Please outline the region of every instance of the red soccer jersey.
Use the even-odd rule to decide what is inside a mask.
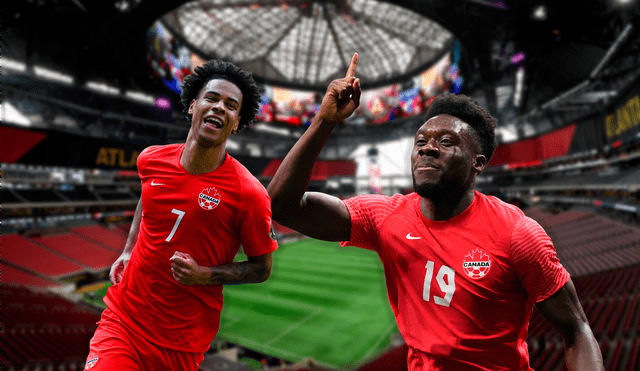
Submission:
[[[138,240],[120,283],[111,287],[105,299],[107,306],[130,328],[157,345],[182,351],[197,352],[206,351],[218,330],[221,310],[223,304],[222,285],[200,285],[184,286],[175,281],[172,276],[170,259],[176,250],[190,254],[199,265],[212,267],[232,263],[240,245],[249,257],[270,253],[277,249],[277,242],[270,236],[271,218],[270,199],[265,189],[247,169],[227,154],[224,162],[218,169],[206,174],[190,175],[179,163],[184,147],[183,145],[150,146],[138,156],[138,168],[142,184],[142,215]]]
[[[473,202],[464,212],[446,221],[433,221],[424,217],[420,211],[420,197],[415,193],[390,197],[375,195],[358,196],[345,201],[351,216],[351,239],[340,244],[361,247],[377,251],[384,266],[388,295],[399,328],[410,349],[408,362],[410,370],[530,370],[526,340],[528,325],[534,303],[544,300],[562,287],[569,279],[569,275],[557,258],[552,242],[539,224],[524,215],[521,210],[496,198],[486,196],[476,191]]]

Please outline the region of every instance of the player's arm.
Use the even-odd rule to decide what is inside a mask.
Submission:
[[[140,223],[142,216],[142,211],[141,198],[136,207],[134,215],[127,240],[123,251],[116,261],[112,264],[109,276],[112,284],[116,284],[120,282],[125,269],[130,259],[132,251],[136,244],[138,239]]]
[[[594,337],[576,293],[575,288],[570,279],[560,290],[548,298],[536,304],[537,308],[544,318],[561,334],[564,339],[565,352],[567,367],[569,371],[590,370],[604,370],[602,356],[597,342]]]
[[[232,285],[264,282],[269,278],[272,268],[272,253],[251,257],[244,261],[235,262],[224,265],[212,267],[206,267],[198,265],[189,254],[176,252],[171,259],[172,263],[171,269],[174,279],[178,282],[184,285]]]
[[[341,241],[350,239],[350,218],[348,210],[340,199],[326,194],[305,191],[309,183],[314,163],[336,125],[350,116],[359,105],[361,90],[359,79],[354,78],[359,55],[354,54],[345,78],[335,80],[330,83],[321,104],[320,109],[309,127],[286,156],[269,185],[267,189],[272,201],[273,220],[308,236],[324,240]]]

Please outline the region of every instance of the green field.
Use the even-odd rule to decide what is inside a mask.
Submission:
[[[393,314],[387,300],[382,264],[374,252],[351,247],[341,248],[339,244],[308,239],[282,245],[274,254],[272,275],[266,283],[224,287],[225,300],[218,337],[263,353],[293,361],[297,361],[310,357],[319,363],[332,368],[354,368],[378,355],[387,348],[392,336],[398,333]],[[242,260],[246,258],[240,254],[237,259]]]

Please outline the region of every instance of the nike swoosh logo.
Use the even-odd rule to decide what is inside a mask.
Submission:
[[[411,236],[411,233],[409,233],[406,235],[406,239],[413,240],[417,239],[421,239],[421,237],[417,236],[418,237],[414,236]]]
[[[163,183],[155,183],[155,180],[153,180],[151,184],[151,186],[153,186],[166,185]]]

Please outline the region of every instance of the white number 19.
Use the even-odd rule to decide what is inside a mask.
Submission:
[[[178,215],[178,217],[176,221],[172,230],[169,235],[166,239],[165,241],[168,242],[171,240],[175,233],[182,219],[185,214],[185,212],[174,208],[171,212]]]
[[[455,271],[451,268],[443,265],[440,268],[436,277],[436,282],[437,280],[440,290],[446,295],[443,297],[434,296],[434,302],[439,305],[449,307],[455,290]],[[428,301],[430,300],[430,292],[431,282],[433,277],[434,265],[434,261],[428,261],[425,267],[426,271],[423,290],[423,300]],[[445,276],[447,276],[447,279],[445,283]]]

